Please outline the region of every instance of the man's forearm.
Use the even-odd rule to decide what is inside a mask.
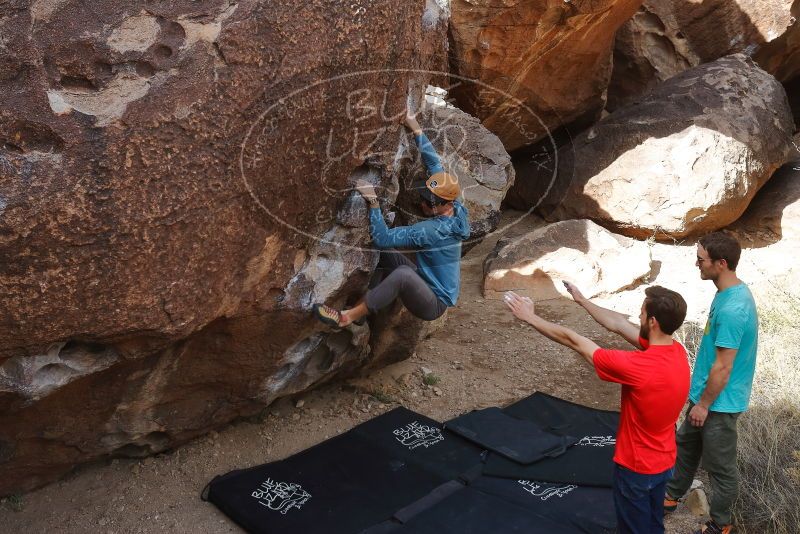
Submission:
[[[422,130],[418,122],[413,118],[409,117],[405,119],[405,124],[413,133],[416,136],[422,133]]]
[[[582,306],[592,317],[595,321],[608,330],[621,336],[632,345],[638,348],[642,348],[639,339],[640,335],[639,328],[628,320],[626,315],[601,307],[593,303],[584,297],[576,298],[576,302]]]
[[[546,337],[556,342],[581,353],[579,349],[579,335],[568,328],[547,321],[537,315],[527,322],[533,326],[536,330]],[[593,364],[591,355],[581,354],[588,363]]]
[[[627,321],[627,317],[620,313],[607,309],[595,304],[586,298],[582,298],[581,300],[577,301],[590,315],[595,321],[608,330],[616,332],[618,329],[620,321]]]
[[[702,394],[698,404],[704,408],[709,409],[727,384],[730,376],[731,368],[715,364],[711,368],[705,389]]]

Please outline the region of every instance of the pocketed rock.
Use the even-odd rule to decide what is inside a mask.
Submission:
[[[311,316],[309,306],[318,299],[338,306],[363,294],[376,254],[358,247],[368,244],[365,211],[352,194],[352,178],[366,167],[383,185],[397,179],[398,120],[410,98],[421,98],[432,71],[442,67],[446,45],[446,11],[426,0],[279,3],[206,0],[194,2],[64,2],[27,2],[0,17],[3,52],[0,71],[0,294],[0,496],[22,492],[62,476],[77,464],[110,455],[139,457],[161,452],[238,418],[258,413],[274,399],[323,383],[370,360],[368,327],[332,333]]]

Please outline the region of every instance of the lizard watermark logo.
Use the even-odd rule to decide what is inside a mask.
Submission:
[[[285,515],[290,509],[295,508],[299,509],[312,497],[309,493],[303,489],[301,485],[295,483],[281,482],[276,482],[269,478],[261,484],[260,487],[251,493],[252,497],[258,500],[258,503],[267,508]]]
[[[427,448],[444,440],[444,436],[439,428],[426,425],[415,421],[393,431],[393,433],[398,442],[412,450],[421,447]]]
[[[545,501],[553,497],[563,497],[578,487],[575,485],[567,485],[559,486],[540,483],[528,480],[518,480],[518,482],[526,492]]]
[[[585,436],[575,445],[582,446],[603,447],[614,446],[616,442],[615,438],[612,436]]]
[[[470,221],[499,216],[500,202],[510,184],[510,160],[505,166],[496,164],[489,157],[464,159],[464,151],[477,152],[463,121],[452,118],[460,113],[445,96],[457,87],[473,85],[483,94],[496,94],[496,100],[515,110],[506,116],[506,124],[531,142],[547,145],[544,160],[539,153],[537,164],[550,177],[543,199],[555,182],[558,159],[556,143],[545,124],[531,108],[512,94],[479,81],[444,72],[407,69],[359,71],[314,81],[285,95],[267,90],[254,107],[257,114],[246,129],[239,153],[239,173],[250,198],[272,221],[297,235],[323,243],[365,251],[375,250],[355,241],[352,232],[335,232],[335,228],[368,228],[367,206],[354,187],[357,179],[365,179],[375,186],[384,215],[391,221],[397,214],[405,225],[420,219],[419,207],[406,191],[412,181],[427,178],[414,137],[401,123],[407,110],[398,103],[406,102],[407,108],[422,119],[424,131],[437,151],[445,170],[457,169],[464,203],[470,211]],[[450,79],[450,85],[444,88],[408,89],[411,79]],[[503,230],[516,224],[537,207],[538,203],[495,230]],[[330,125],[326,131],[318,131],[320,123]]]

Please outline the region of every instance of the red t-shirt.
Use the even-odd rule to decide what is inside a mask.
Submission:
[[[677,420],[688,396],[690,381],[690,371],[686,352],[683,346],[676,341],[670,346],[650,346],[646,340],[640,338],[640,343],[646,350],[630,351],[599,349],[593,353],[593,362],[598,376],[603,380],[622,384],[621,397],[621,414],[617,437],[614,462],[639,474],[658,474],[674,466],[676,455],[675,429]]]

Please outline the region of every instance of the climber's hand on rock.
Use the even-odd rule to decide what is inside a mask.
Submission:
[[[413,135],[418,135],[422,133],[422,129],[416,119],[416,115],[411,113],[410,110],[406,109],[404,120],[404,124],[415,134]]]
[[[372,200],[377,199],[377,195],[374,187],[371,183],[363,179],[359,179],[356,183],[356,190],[361,194],[364,199],[368,201]]]

